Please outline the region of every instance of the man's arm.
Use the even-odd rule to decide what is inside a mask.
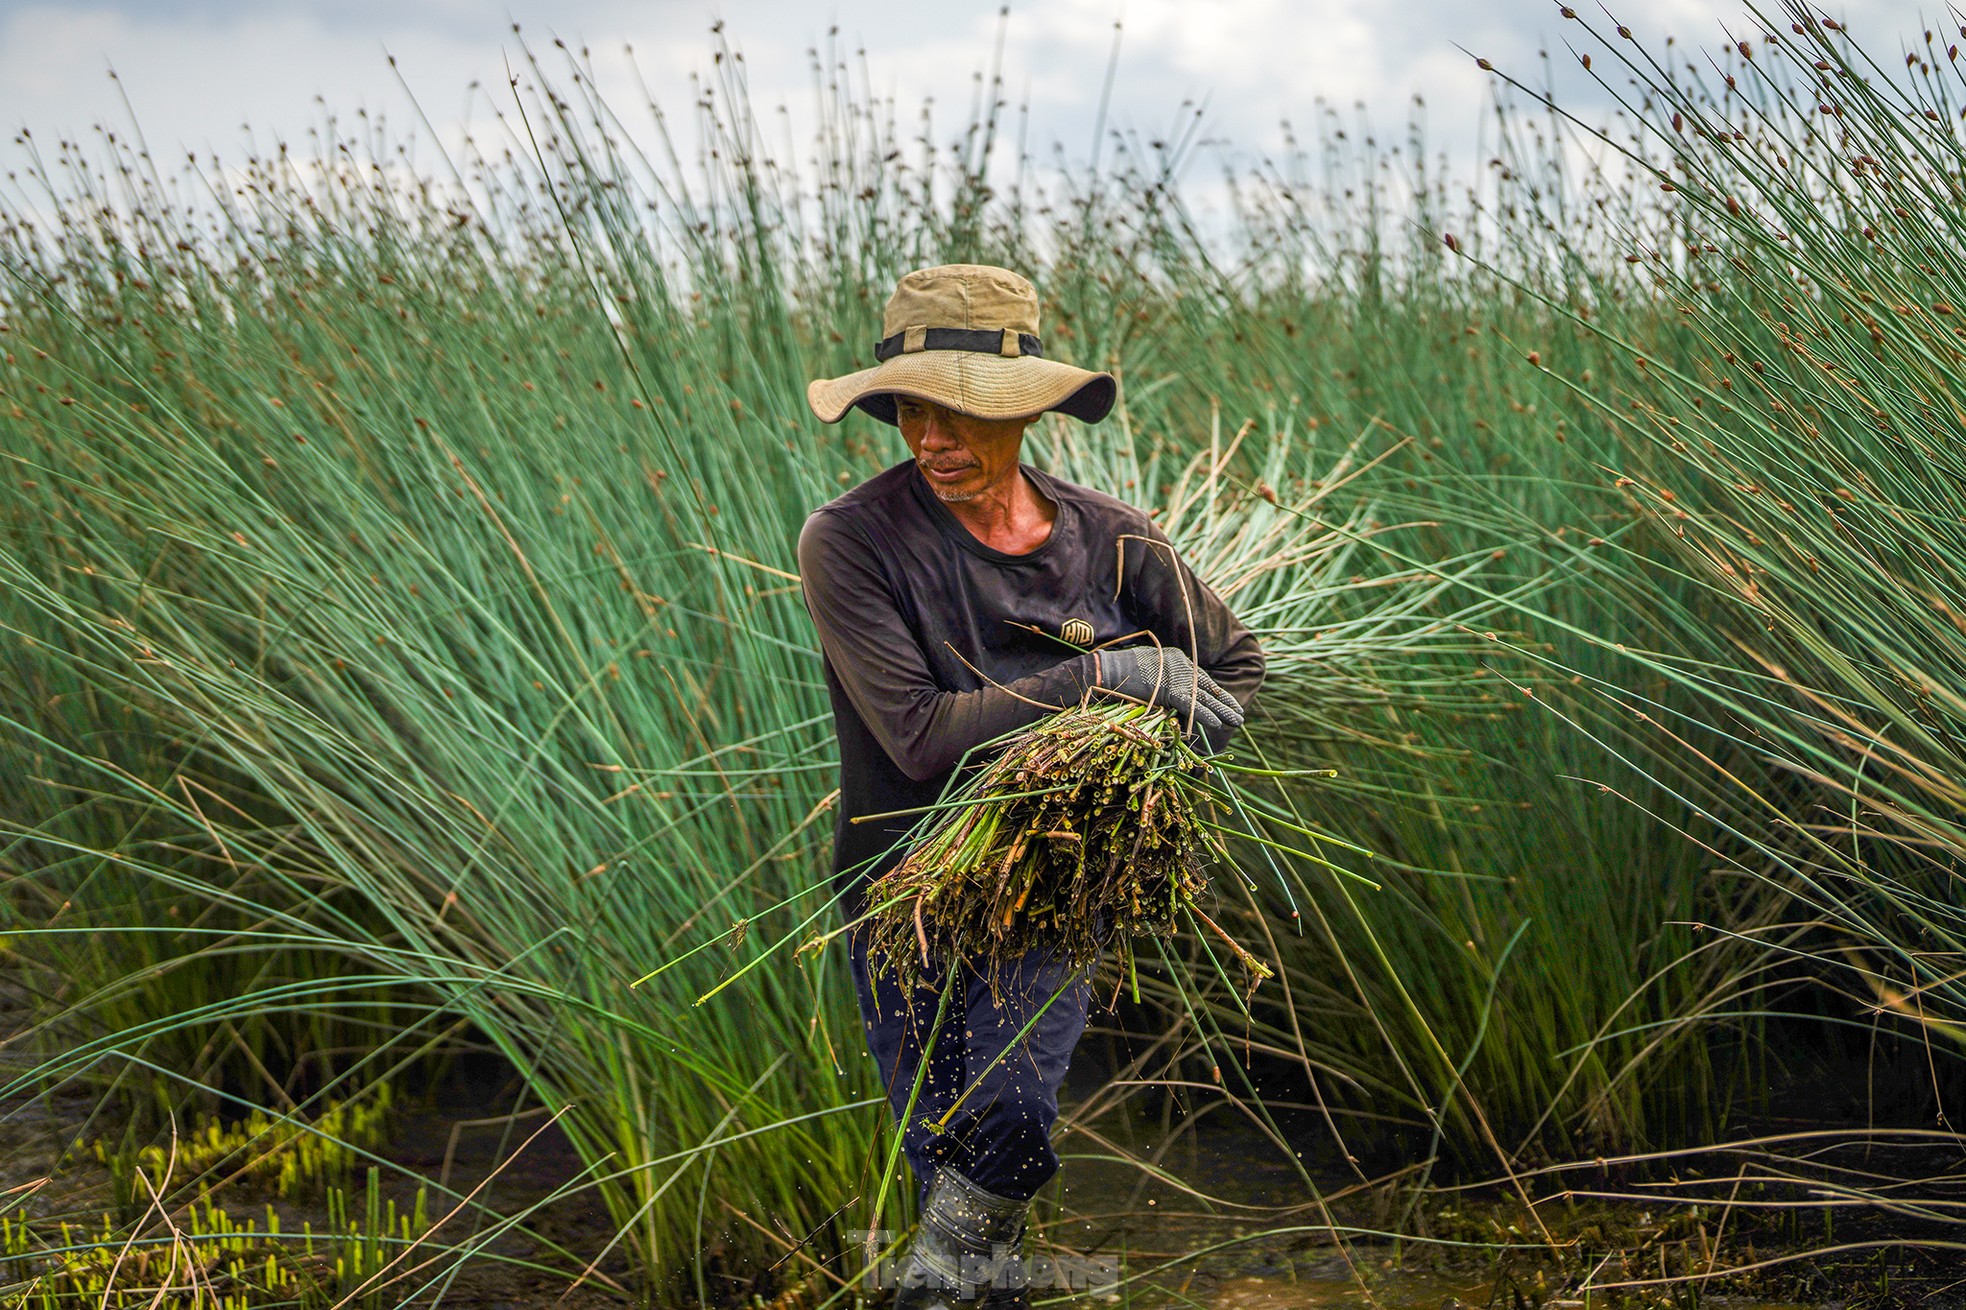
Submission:
[[[897,608],[875,550],[852,527],[831,513],[809,517],[797,545],[805,600],[830,664],[858,713],[896,765],[910,778],[923,782],[951,768],[971,749],[1080,701],[1097,676],[1090,654],[1067,659],[1055,667],[1000,686],[987,685],[975,691],[951,692],[939,687],[917,640]]]
[[[1142,630],[1153,633],[1162,646],[1185,653],[1246,711],[1264,679],[1266,659],[1254,634],[1229,609],[1219,596],[1195,575],[1158,526],[1148,523],[1140,534],[1127,536],[1120,544],[1124,593],[1130,616]],[[1233,729],[1209,730],[1210,749],[1223,749]]]

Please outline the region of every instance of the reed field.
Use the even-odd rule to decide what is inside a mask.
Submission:
[[[72,1158],[100,1149],[112,1187],[0,1192],[0,1278],[29,1305],[148,1304],[160,1285],[206,1304],[429,1304],[473,1262],[519,1263],[639,1305],[835,1295],[857,1256],[849,1233],[910,1220],[827,891],[838,760],[793,546],[808,511],[906,454],[873,420],[813,421],[804,384],[863,365],[893,280],[916,265],[973,260],[1029,270],[1044,295],[1046,353],[1122,377],[1122,407],[1102,426],[1040,420],[1026,458],[1144,506],[1265,644],[1270,673],[1233,752],[1259,814],[1216,877],[1207,913],[1274,976],[1259,983],[1199,930],[1136,951],[1137,995],[1093,1016],[1118,1077],[1065,1113],[1060,1150],[1181,1183],[1164,1134],[1243,1124],[1296,1188],[1237,1222],[1339,1231],[1326,1192],[1384,1177],[1404,1223],[1432,1184],[1512,1178],[1521,1198],[1577,1161],[1715,1151],[1806,1069],[1869,1067],[1869,1114],[1931,1160],[1951,1148],[1966,1012],[1959,869],[1966,854],[1966,265],[1955,239],[1966,161],[1956,32],[1850,35],[1795,9],[1733,47],[1651,49],[1580,19],[1563,27],[1622,110],[1608,128],[1498,72],[1491,160],[1476,179],[1443,176],[1420,137],[1373,145],[1322,120],[1286,155],[1229,174],[1226,212],[1198,218],[1179,180],[1211,166],[1195,139],[1115,139],[1098,170],[1062,174],[1026,159],[994,73],[953,135],[867,93],[843,61],[815,64],[818,135],[788,155],[728,45],[694,103],[609,103],[580,54],[546,47],[524,60],[500,130],[457,153],[367,116],[251,158],[153,157],[133,123],[70,142],[22,132],[0,204],[0,852],[10,1006],[0,1105],[89,1104]],[[494,1057],[518,1082],[510,1147],[550,1124],[580,1160],[561,1192],[605,1207],[610,1241],[570,1246],[518,1212],[434,1181],[394,1212],[387,1133],[337,1126]],[[241,1237],[211,1198],[259,1206],[296,1138],[334,1139],[335,1235]],[[1956,1245],[1957,1208],[1912,1180],[1848,1180],[1837,1203],[1909,1216]],[[176,1148],[198,1122],[224,1147]]]

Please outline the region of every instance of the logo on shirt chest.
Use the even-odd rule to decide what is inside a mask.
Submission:
[[[1096,635],[1095,630],[1089,621],[1079,618],[1070,618],[1061,624],[1059,636],[1066,643],[1082,649],[1089,648],[1094,642]]]

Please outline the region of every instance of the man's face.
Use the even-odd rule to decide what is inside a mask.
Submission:
[[[999,485],[1015,471],[1023,433],[1031,420],[1025,418],[998,420],[977,418],[928,401],[907,397],[896,397],[896,413],[902,435],[935,496],[946,502],[970,501]]]

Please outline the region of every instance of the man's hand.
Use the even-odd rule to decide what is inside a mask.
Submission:
[[[1244,717],[1239,706],[1213,679],[1179,650],[1149,646],[1095,652],[1097,687],[1171,710],[1187,725],[1192,715],[1193,728],[1213,730],[1241,726]]]

